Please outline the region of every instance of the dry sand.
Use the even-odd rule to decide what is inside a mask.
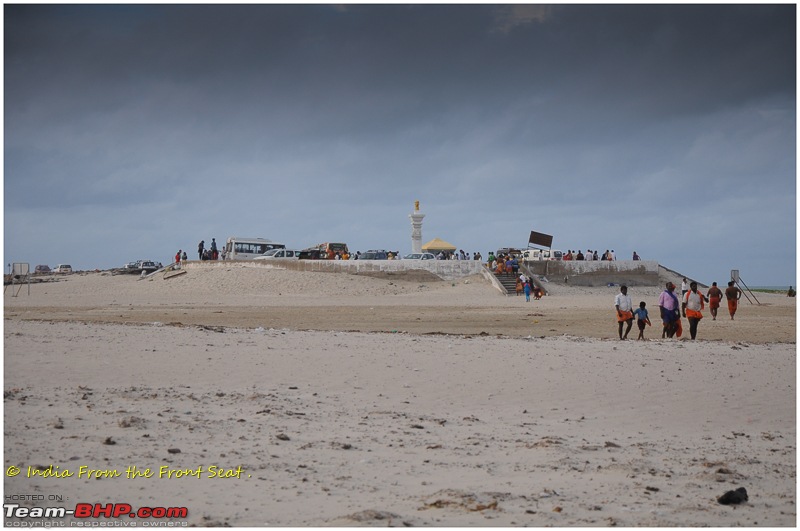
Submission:
[[[23,288],[16,297],[6,288],[4,329],[5,467],[18,466],[22,474],[4,481],[5,495],[63,496],[61,507],[83,502],[188,508],[187,524],[219,526],[794,526],[796,522],[796,300],[758,293],[762,306],[743,303],[733,323],[723,308],[717,321],[702,319],[698,341],[658,339],[657,326],[647,329],[648,342],[617,341],[612,301],[617,289],[552,286],[551,295],[535,302],[501,295],[479,276],[451,283],[230,266],[224,269],[196,269],[173,279],[85,274]],[[746,487],[750,501],[738,506],[720,506],[715,498],[737,487]],[[655,311],[659,288],[631,288],[631,295]],[[48,468],[73,471],[75,477],[26,477],[27,468]],[[78,478],[79,467],[120,472],[122,477]],[[157,478],[160,469],[201,471],[201,477]],[[240,472],[238,478],[208,478],[213,466]],[[126,479],[126,468],[154,471],[154,477]],[[19,501],[23,507],[48,506],[43,501]]]

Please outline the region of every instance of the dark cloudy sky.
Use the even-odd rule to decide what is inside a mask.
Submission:
[[[266,237],[299,249],[324,241],[345,241],[355,250],[382,248],[409,252],[413,201],[419,199],[424,213],[423,242],[438,236],[469,252],[526,245],[530,230],[553,234],[556,249],[614,249],[620,259],[636,252],[704,282],[725,281],[732,268],[750,285],[796,284],[796,6],[784,5],[4,5],[5,82],[4,247],[6,262],[69,263],[78,269],[110,268],[144,257],[167,263],[180,247],[193,255],[199,240],[223,242],[230,235]]]

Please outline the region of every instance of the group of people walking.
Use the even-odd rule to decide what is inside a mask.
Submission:
[[[522,293],[524,293],[527,302],[530,302],[530,297],[533,293],[534,300],[540,300],[543,295],[542,289],[534,283],[532,279],[523,274],[521,274],[516,280],[516,293],[518,297]]]
[[[685,277],[682,282],[681,299],[675,294],[676,285],[667,281],[665,289],[659,296],[658,305],[663,326],[662,338],[682,337],[681,317],[686,318],[689,324],[690,339],[696,339],[699,323],[703,316],[702,312],[705,308],[705,302],[709,303],[709,309],[712,316],[712,320],[716,320],[723,294],[726,298],[730,317],[734,319],[742,293],[734,281],[730,281],[725,291],[720,290],[715,281],[705,296],[698,288],[697,282],[688,282]],[[651,325],[645,301],[640,302],[638,309],[634,310],[627,286],[622,285],[615,299],[615,307],[617,316],[619,339],[626,340],[635,318],[639,329],[638,339],[644,339],[645,326]]]

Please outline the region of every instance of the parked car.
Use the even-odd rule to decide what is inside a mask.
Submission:
[[[54,270],[53,271],[54,273],[61,274],[68,274],[73,272],[71,265],[65,264],[58,264]]]
[[[37,274],[42,274],[51,273],[51,268],[47,265],[36,265],[34,273]]]
[[[128,263],[123,266],[123,269],[129,270],[133,270],[137,269],[138,265],[138,263],[137,261],[133,261]]]
[[[435,260],[435,255],[431,253],[411,253],[404,256],[403,259],[410,260]]]
[[[318,249],[314,248],[312,249],[308,249],[302,250],[298,252],[298,259],[312,260],[316,260],[323,259],[322,252]]]
[[[159,269],[159,265],[152,261],[146,260],[141,260],[137,262],[137,269],[141,271],[151,272],[155,271]]]
[[[273,249],[261,255],[255,257],[254,260],[275,260],[288,259],[295,260],[299,258],[300,251],[291,250],[287,249]]]
[[[384,250],[369,250],[359,256],[359,260],[384,260],[388,259],[388,253]]]
[[[518,259],[522,256],[523,251],[519,249],[515,248],[501,248],[496,251],[495,256],[501,256],[510,255]]]

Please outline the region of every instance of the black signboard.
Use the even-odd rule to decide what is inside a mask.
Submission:
[[[552,242],[553,236],[533,231],[531,231],[529,239],[529,244],[550,248],[552,247]]]

